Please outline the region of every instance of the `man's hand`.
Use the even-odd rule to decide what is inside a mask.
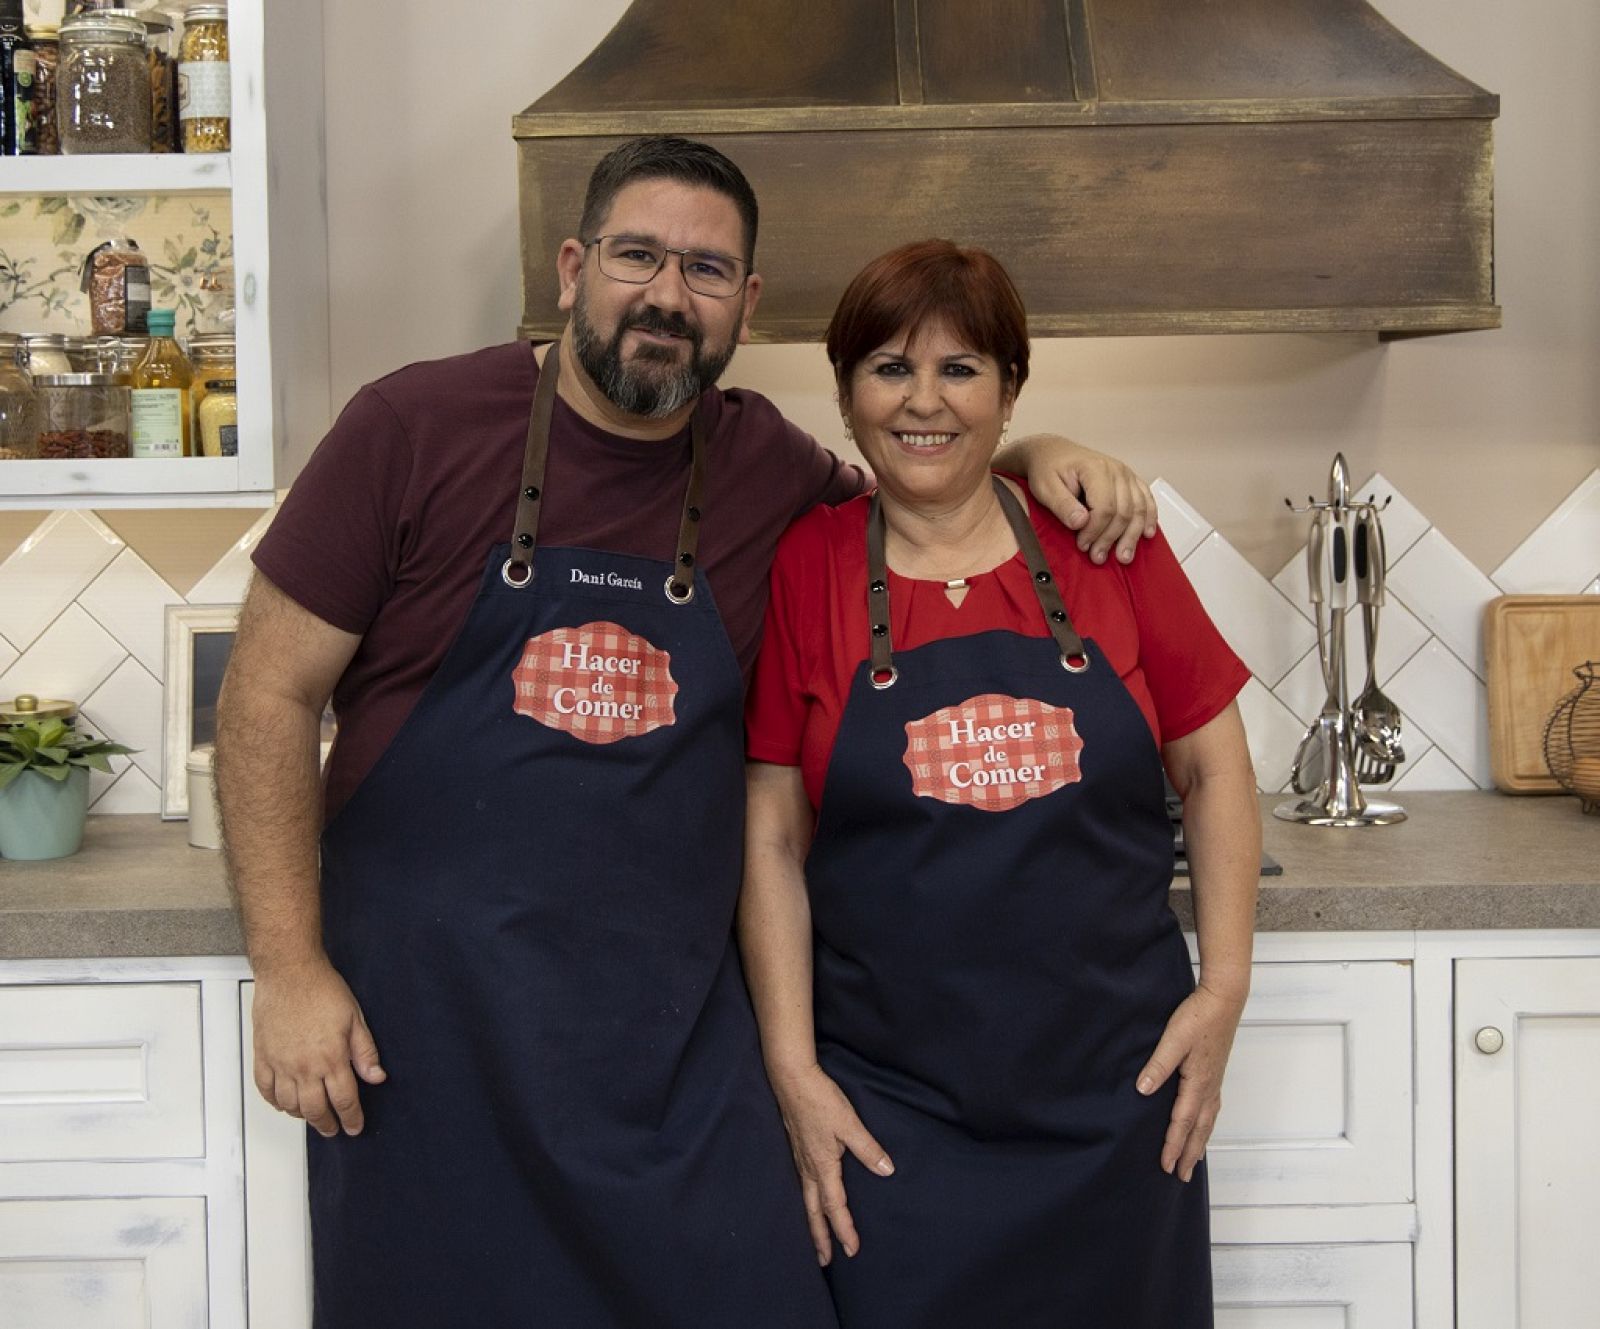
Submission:
[[[997,462],[1003,469],[1013,456],[1012,468],[1023,472],[1034,495],[1068,527],[1077,532],[1079,548],[1088,552],[1095,563],[1104,563],[1114,546],[1119,562],[1131,563],[1141,538],[1153,538],[1158,528],[1157,502],[1150,488],[1138,474],[1119,460],[1055,435],[1034,435],[1013,444]]]
[[[267,1103],[292,1116],[303,1118],[326,1139],[337,1135],[341,1126],[349,1135],[359,1135],[364,1123],[357,1079],[376,1086],[385,1080],[376,1045],[351,990],[330,963],[323,959],[257,973],[254,1007],[254,1082]]]

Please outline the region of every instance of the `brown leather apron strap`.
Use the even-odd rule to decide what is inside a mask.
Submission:
[[[502,567],[502,579],[512,588],[523,589],[532,583],[534,551],[537,539],[551,420],[556,399],[560,365],[560,343],[553,343],[548,350],[538,379],[530,415],[519,496],[510,555]]]
[[[530,416],[510,557],[503,563],[501,574],[505,583],[519,590],[532,583],[550,431],[560,371],[561,349],[559,341],[548,350],[537,383]],[[688,604],[694,597],[694,575],[705,473],[706,434],[702,407],[698,402],[691,420],[692,459],[672,571],[663,587],[668,599],[675,604]]]
[[[992,481],[1003,512],[1029,568],[1032,585],[1051,634],[1059,648],[1061,665],[1070,672],[1081,673],[1090,666],[1084,644],[1072,623],[1036,535],[1024,510],[1003,480],[994,475]],[[879,690],[892,686],[899,676],[892,655],[885,541],[885,524],[878,492],[874,492],[870,503],[867,528],[870,682]]]
[[[1070,672],[1079,673],[1088,668],[1089,661],[1083,642],[1072,623],[1032,525],[1019,502],[1005,483],[997,476],[992,478],[998,498],[1029,568],[1033,587],[1051,633],[1059,647],[1061,665]]]

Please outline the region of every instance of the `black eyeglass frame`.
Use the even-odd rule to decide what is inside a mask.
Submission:
[[[585,250],[596,246],[597,268],[608,279],[625,284],[646,285],[659,275],[670,256],[677,255],[679,259],[679,273],[687,288],[696,294],[713,299],[731,299],[741,294],[747,285],[754,268],[745,260],[707,250],[673,248],[623,235],[601,235],[583,243]],[[661,258],[655,269],[646,277],[620,277],[605,268],[598,246],[608,239],[633,240],[642,247],[662,250]],[[684,260],[691,255],[705,255],[722,261],[737,264],[742,271],[738,285],[734,290],[725,294],[718,294],[701,290],[694,285],[684,267]]]

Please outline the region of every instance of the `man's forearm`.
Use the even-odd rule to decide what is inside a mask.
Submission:
[[[219,701],[216,775],[229,879],[241,915],[248,956],[257,973],[323,959],[320,910],[319,841],[322,817],[319,759],[320,713],[299,702],[253,688],[245,681],[226,686]]]

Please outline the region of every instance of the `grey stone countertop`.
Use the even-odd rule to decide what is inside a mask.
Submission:
[[[1283,876],[1264,878],[1256,920],[1260,931],[1362,931],[1519,928],[1600,928],[1600,817],[1583,816],[1574,798],[1513,798],[1491,793],[1418,792],[1401,798],[1411,818],[1398,826],[1336,831],[1288,824],[1270,816],[1281,796],[1261,798],[1266,851],[1283,865]],[[187,846],[185,825],[143,816],[91,816],[84,849],[70,858],[37,863],[0,861],[0,959],[240,954],[242,935],[224,883],[220,854]],[[1187,881],[1177,882],[1172,905],[1186,928],[1193,922]]]

